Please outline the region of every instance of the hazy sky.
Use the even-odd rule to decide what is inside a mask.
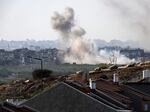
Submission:
[[[0,0],[0,39],[13,40],[23,40],[27,39],[44,40],[56,40],[59,35],[51,27],[50,19],[54,11],[58,11],[59,13],[63,12],[65,7],[71,7],[75,10],[75,15],[76,23],[85,29],[86,33],[85,38],[99,38],[108,41],[112,39],[129,40],[129,39],[134,40],[143,40],[139,38],[144,34],[149,32],[149,28],[150,24],[149,20],[150,20],[149,16],[150,2],[147,0]]]

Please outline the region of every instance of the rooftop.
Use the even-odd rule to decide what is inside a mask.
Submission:
[[[61,111],[62,112],[71,112],[69,111],[76,112],[99,112],[116,112],[121,110],[122,111],[127,110],[125,111],[130,111],[130,109],[128,109],[128,107],[114,100],[113,99],[97,90],[92,90],[84,84],[80,83],[76,81],[64,81],[66,82],[62,82],[51,88],[51,89],[44,92],[36,96],[23,104],[24,105],[30,106],[35,109],[41,111],[41,107],[43,109],[42,112],[49,112],[51,109],[51,112]]]
[[[1,104],[0,105],[0,111],[3,112],[38,112],[26,106],[20,106],[22,107],[16,106],[15,105],[5,102]]]

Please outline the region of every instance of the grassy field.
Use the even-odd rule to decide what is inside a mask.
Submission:
[[[40,69],[40,65],[39,64],[35,64],[33,65],[26,65],[10,66],[0,66],[0,72],[4,72],[6,71],[11,75],[8,77],[1,77],[0,75],[0,81],[3,82],[3,81],[5,82],[15,79],[15,80],[18,79],[28,79],[32,78],[32,74],[31,76],[33,70],[38,69]],[[67,75],[73,73],[77,71],[87,71],[92,70],[99,65],[95,65],[81,64],[68,64],[52,65],[47,65],[49,64],[43,66],[44,69],[48,69],[53,71],[53,75]]]

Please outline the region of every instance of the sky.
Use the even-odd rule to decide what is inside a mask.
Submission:
[[[66,7],[70,7],[74,9],[75,15],[75,22],[85,30],[86,32],[85,38],[91,39],[95,39],[97,38],[108,41],[115,39],[126,41],[127,40],[132,40],[143,41],[142,44],[144,44],[145,40],[150,41],[149,37],[150,25],[150,18],[149,14],[150,8],[150,2],[147,0],[0,0],[0,39],[11,40],[24,40],[28,39],[41,40],[54,40],[58,39],[59,35],[52,27],[50,19],[53,15],[55,11],[62,13]],[[149,41],[145,44],[149,45]]]

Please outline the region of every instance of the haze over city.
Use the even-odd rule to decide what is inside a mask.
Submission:
[[[150,10],[150,0],[0,0],[0,112],[150,112],[150,32],[150,18],[149,14]]]
[[[58,39],[58,35],[55,30],[52,29],[50,21],[50,17],[53,15],[54,11],[58,11],[58,12],[62,13],[65,7],[72,7],[76,13],[75,16],[75,20],[76,24],[81,26],[85,29],[86,33],[85,38],[93,39],[94,38],[105,39],[103,40],[109,41],[113,39],[124,40],[122,41],[129,40],[133,40],[138,41],[145,47],[149,46],[147,40],[149,41],[149,18],[150,18],[148,13],[150,9],[149,5],[150,1],[146,0],[139,1],[135,0],[130,1],[130,0],[123,1],[117,0],[81,0],[83,1],[77,0],[54,0],[56,1],[48,0],[20,0],[0,0],[0,39],[13,40],[24,40],[28,39],[41,40],[54,40]]]

